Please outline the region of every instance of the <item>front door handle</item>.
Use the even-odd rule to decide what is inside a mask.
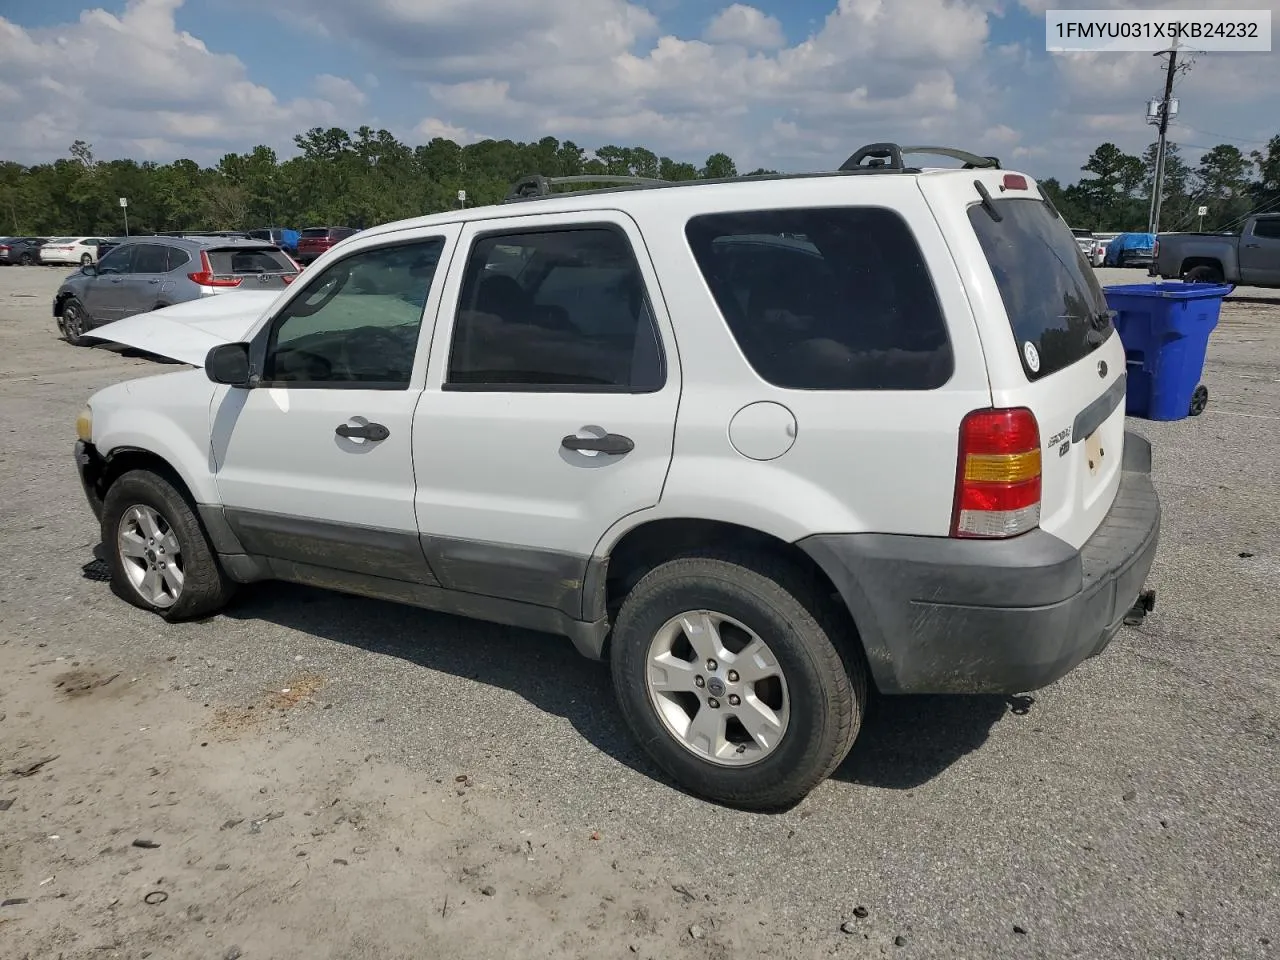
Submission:
[[[373,441],[381,441],[387,439],[390,435],[389,428],[379,423],[371,422],[361,425],[340,424],[335,430],[336,435],[348,439],[363,439]]]
[[[148,284],[158,284],[161,282],[158,278],[148,279]]]
[[[562,440],[562,446],[569,450],[581,452],[586,451],[597,452],[613,455],[619,455],[627,453],[634,449],[634,442],[628,437],[617,434],[610,433],[601,438],[591,437],[565,436]]]

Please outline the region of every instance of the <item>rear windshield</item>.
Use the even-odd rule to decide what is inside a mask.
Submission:
[[[309,228],[301,231],[300,238],[307,239],[327,239],[330,232],[328,228]]]
[[[248,274],[296,272],[296,268],[286,255],[277,250],[264,248],[259,249],[249,248],[245,249],[227,249],[206,251],[214,275]]]
[[[1002,298],[1027,378],[1034,381],[1072,365],[1104,343],[1112,329],[1106,301],[1098,281],[1070,231],[1041,200],[1008,198],[989,201],[1001,220],[995,220],[984,204],[970,206],[968,216],[985,254]]]

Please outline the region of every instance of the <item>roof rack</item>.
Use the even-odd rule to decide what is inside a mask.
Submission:
[[[945,157],[962,161],[965,169],[1001,169],[998,157],[979,155],[959,149],[939,146],[900,146],[894,143],[885,142],[866,145],[851,155],[839,169],[842,173],[857,170],[879,169],[888,172],[907,172],[912,169],[905,166],[903,156],[909,154],[922,154]]]
[[[513,184],[503,202],[505,203],[538,198],[553,195],[553,187],[564,184],[583,183],[598,183],[619,186],[656,186],[667,185],[670,181],[653,178],[607,175],[588,175],[553,177],[550,178],[535,174],[525,177]]]

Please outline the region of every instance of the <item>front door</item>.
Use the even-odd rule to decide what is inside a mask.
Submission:
[[[1280,216],[1272,217],[1260,217],[1254,220],[1253,225],[1248,234],[1241,238],[1239,250],[1241,280],[1244,285],[1254,284],[1270,286],[1280,286]]]
[[[257,333],[252,350],[261,380],[254,388],[221,388],[214,398],[212,438],[218,488],[228,522],[249,553],[318,569],[425,583],[434,583],[418,539],[411,427],[425,377],[426,355],[439,299],[438,286],[458,228],[445,226],[406,240],[381,237],[354,250],[311,279]]]
[[[126,317],[155,309],[161,302],[161,292],[167,273],[167,249],[164,245],[149,243],[135,244],[135,253],[131,272],[121,285],[121,316]]]
[[[131,275],[137,244],[125,244],[110,251],[97,265],[97,274],[85,285],[83,305],[94,325],[106,324],[122,318],[128,290],[127,284]]]
[[[595,210],[589,214],[524,216],[467,225],[446,287],[425,391],[414,425],[414,460],[417,473],[417,516],[427,554],[442,584],[453,589],[556,608],[579,618],[585,566],[605,532],[619,519],[658,504],[670,462],[680,386],[679,363],[649,256],[635,223],[621,213]]]

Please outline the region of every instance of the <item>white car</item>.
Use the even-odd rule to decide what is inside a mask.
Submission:
[[[840,172],[552,194],[555,183],[538,177],[517,185],[509,202],[377,226],[335,245],[288,290],[181,305],[102,327],[95,335],[204,366],[111,386],[94,394],[77,423],[76,461],[105,546],[115,592],[173,622],[219,612],[240,583],[284,579],[567,636],[585,656],[609,659],[620,711],[642,745],[681,786],[722,803],[764,810],[797,802],[842,762],[858,733],[871,683],[885,694],[1022,692],[1049,684],[1106,647],[1125,620],[1143,617],[1155,599],[1144,587],[1161,526],[1147,442],[1124,431],[1125,355],[1095,277],[1073,250],[1073,235],[1033,180],[970,154],[973,169],[915,170],[889,144],[860,149]]]
[[[108,241],[100,237],[61,237],[51,239],[40,248],[40,261],[45,264],[75,264],[86,265],[96,263],[98,259],[99,246]]]

